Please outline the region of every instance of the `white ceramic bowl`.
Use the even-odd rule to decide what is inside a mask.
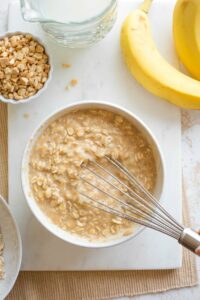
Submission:
[[[29,181],[28,170],[29,157],[31,149],[35,142],[38,137],[47,126],[53,121],[61,116],[74,110],[78,110],[90,108],[96,108],[108,110],[123,116],[127,119],[142,132],[145,137],[148,141],[152,148],[156,162],[157,174],[157,179],[155,191],[155,195],[159,201],[161,196],[164,182],[164,163],[159,144],[158,143],[153,135],[147,127],[140,119],[130,112],[116,105],[111,104],[104,102],[85,101],[69,105],[62,109],[49,116],[33,133],[25,149],[23,157],[22,166],[22,184],[25,196],[28,204],[33,213],[38,220],[45,228],[56,236],[63,240],[79,246],[94,248],[98,248],[111,246],[116,245],[129,239],[137,235],[145,227],[138,225],[136,226],[133,234],[127,237],[122,237],[119,239],[111,240],[104,242],[99,242],[89,241],[80,237],[80,238],[72,234],[61,229],[52,223],[50,219],[44,214],[33,197]]]
[[[5,262],[5,278],[0,281],[0,299],[4,299],[8,294],[11,290],[16,280],[20,269],[22,256],[22,248],[20,234],[16,223],[10,211],[9,207],[3,198],[0,195],[0,223],[1,231],[3,235],[4,245],[4,251],[3,255]]]
[[[4,38],[5,37],[10,37],[14,35],[23,34],[23,35],[27,34],[31,34],[34,40],[41,44],[44,48],[47,55],[49,59],[48,64],[49,62],[50,68],[48,78],[43,87],[34,95],[27,98],[23,100],[8,99],[4,97],[4,96],[0,94],[0,101],[5,102],[3,103],[18,104],[23,104],[31,101],[34,99],[38,98],[46,89],[51,79],[53,70],[53,66],[50,53],[47,46],[42,40],[31,33],[25,32],[17,31],[15,32],[7,32],[3,35],[0,35],[0,40]]]

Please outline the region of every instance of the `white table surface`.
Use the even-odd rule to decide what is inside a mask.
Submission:
[[[69,103],[85,99],[105,100],[122,106],[134,113],[145,122],[159,142],[165,161],[165,179],[163,192],[160,202],[180,223],[182,218],[181,179],[181,118],[180,110],[165,101],[160,101],[146,91],[131,77],[122,60],[118,40],[121,24],[129,12],[140,4],[142,0],[124,0],[119,2],[119,9],[118,19],[111,33],[101,42],[87,49],[70,49],[64,48],[47,41],[52,58],[54,68],[52,81],[43,95],[40,96],[40,106],[36,100],[26,105],[10,105],[8,111],[8,143],[9,149],[8,153],[9,167],[9,202],[11,210],[16,218],[21,234],[23,250],[22,270],[44,271],[63,270],[87,270],[160,269],[177,268],[181,266],[182,249],[175,240],[151,229],[147,229],[134,239],[113,248],[95,249],[83,249],[60,240],[42,228],[27,205],[21,185],[20,175],[21,165],[21,160],[27,140],[35,129],[48,115]],[[178,62],[173,47],[170,22],[173,5],[176,0],[167,0],[164,4],[162,0],[154,0],[153,6],[150,13],[150,17],[156,42],[171,63],[177,66]],[[38,24],[23,22],[19,6],[15,2],[9,6],[8,29],[12,32],[17,30],[31,32],[45,41],[44,33]],[[67,78],[72,78],[76,75],[79,82],[78,86],[66,94],[65,88]],[[60,67],[61,63],[66,60],[66,56],[74,68],[68,69],[65,76]],[[163,8],[167,12],[164,16],[156,17]],[[95,79],[91,76],[98,65],[98,70],[95,74]],[[157,26],[162,19],[162,26],[156,31]],[[24,113],[30,116],[29,120],[23,118]],[[34,244],[29,242],[37,237]],[[104,62],[109,61],[109,69]],[[115,82],[120,82],[120,85],[115,87]],[[49,101],[49,99],[56,99],[56,101]],[[173,151],[171,151],[171,145],[173,145]],[[46,254],[47,247],[49,256]]]
[[[192,225],[196,228],[200,228],[200,185],[199,186],[200,178],[200,140],[199,136],[200,128],[200,111],[187,111],[183,110],[182,113],[182,149],[183,171],[184,180],[187,194],[189,201],[190,212]],[[175,290],[174,290],[163,293],[148,295],[138,296],[134,297],[134,300],[152,300],[150,299],[159,300],[186,300],[190,299],[195,300],[200,300],[200,286]],[[7,10],[8,4],[13,0],[4,0],[0,2],[0,31],[5,31],[7,28]],[[197,264],[198,273],[200,278],[200,259],[198,259]],[[120,298],[123,299],[132,299],[130,298]]]

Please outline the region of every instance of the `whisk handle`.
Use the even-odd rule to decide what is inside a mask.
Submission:
[[[181,235],[178,241],[179,243],[193,252],[199,247],[200,247],[200,235],[193,230],[189,228],[185,228],[181,234]]]

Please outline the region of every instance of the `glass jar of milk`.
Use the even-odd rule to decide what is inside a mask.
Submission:
[[[117,9],[117,0],[21,0],[21,8],[23,17],[26,21],[33,22],[40,22],[43,29],[49,36],[55,39],[58,43],[71,48],[77,48],[90,46],[105,37],[105,36],[111,29],[116,19]]]

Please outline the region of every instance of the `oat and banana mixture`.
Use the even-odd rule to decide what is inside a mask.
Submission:
[[[3,237],[0,231],[0,279],[3,279],[4,275],[4,265],[3,250],[4,248]]]
[[[95,170],[95,166],[89,161],[96,161],[108,167],[108,161],[103,157],[106,155],[118,160],[134,174],[138,179],[149,191],[153,191],[156,179],[156,166],[152,151],[148,143],[141,133],[127,120],[121,116],[101,109],[90,109],[70,112],[54,121],[44,130],[35,143],[31,152],[29,166],[29,175],[32,192],[34,197],[45,214],[59,227],[74,234],[81,236],[90,240],[107,240],[122,236],[130,235],[134,229],[134,225],[128,221],[112,215],[91,206],[88,201],[80,192],[98,200],[109,202],[109,205],[119,208],[119,204],[82,180],[80,176],[86,178],[89,182],[101,187],[115,196],[119,196],[119,191],[103,183],[84,167],[85,164],[89,164],[91,169]],[[111,171],[122,178],[122,174],[116,174],[116,169]]]

